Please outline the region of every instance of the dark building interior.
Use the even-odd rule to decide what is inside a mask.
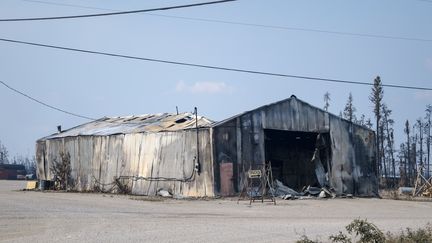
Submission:
[[[323,168],[325,172],[320,174],[324,177],[330,165],[328,163],[329,151],[328,134],[322,134],[311,132],[302,132],[265,129],[265,150],[266,160],[271,162],[273,177],[279,180],[289,187],[300,192],[306,186],[314,186],[321,187],[317,175],[317,170],[320,171],[319,168]],[[317,158],[322,166],[318,165]]]

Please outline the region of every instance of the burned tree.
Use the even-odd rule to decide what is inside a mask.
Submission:
[[[344,109],[343,113],[343,117],[351,122],[355,122],[356,120],[355,114],[356,109],[353,105],[353,98],[351,93],[349,93],[348,101],[347,102]]]
[[[381,165],[380,152],[380,148],[381,134],[379,130],[380,129],[381,109],[383,97],[383,89],[381,80],[379,76],[377,76],[374,81],[373,87],[372,88],[372,92],[369,98],[372,103],[373,103],[374,107],[373,111],[376,119],[376,153],[377,171],[381,171],[379,169]]]
[[[422,175],[423,175],[424,164],[423,161],[423,133],[425,124],[420,117],[419,119],[417,119],[416,127],[418,128],[419,132],[419,137],[418,141],[419,149],[419,170]]]
[[[408,184],[408,178],[407,173],[408,169],[407,162],[407,150],[404,142],[401,145],[400,143],[400,148],[398,154],[399,164],[400,182],[399,180],[400,186],[407,186]]]
[[[381,169],[383,173],[382,174],[387,181],[388,172],[387,174],[387,165],[385,155],[385,148],[384,144],[385,140],[384,131],[384,123],[383,119],[380,123],[378,131],[379,131],[379,137],[381,138],[380,140],[378,157],[380,158],[381,164]]]
[[[407,137],[406,136],[407,139],[406,144],[407,144],[406,148],[407,152],[406,153],[407,173],[407,178],[409,182],[409,185],[412,185],[415,178],[416,162],[416,151],[417,135],[413,136],[409,135],[411,134],[411,128],[408,120],[407,119],[405,123],[405,127],[404,131]],[[415,127],[416,126],[413,126],[413,131]]]
[[[325,101],[324,110],[327,111],[328,111],[328,109],[330,105],[331,98],[330,97],[330,93],[328,92],[327,91],[324,95],[324,103]]]
[[[382,141],[386,140],[385,141],[384,155],[383,157],[384,165],[386,164],[385,161],[388,161],[387,165],[390,166],[391,164],[391,169],[387,170],[392,172],[393,181],[394,181],[396,177],[396,168],[394,154],[394,129],[393,131],[394,120],[390,118],[390,116],[392,112],[392,110],[388,109],[387,105],[383,104],[382,107],[382,119],[383,117],[382,124],[383,125],[382,129],[384,136],[383,135]],[[391,186],[395,186],[394,184]]]
[[[0,164],[5,164],[9,163],[9,153],[7,149],[1,142],[0,140]]]
[[[431,119],[432,109],[432,105],[428,104],[426,110],[426,118],[425,116],[426,122],[425,130],[426,138],[426,144],[427,154],[427,158],[426,163],[427,161],[426,170],[426,177],[429,178],[430,176],[430,156],[431,138]]]

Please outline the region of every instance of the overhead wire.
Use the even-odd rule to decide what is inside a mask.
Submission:
[[[204,18],[191,17],[179,16],[162,14],[146,13],[142,14],[153,16],[186,20],[212,23],[216,23],[234,25],[261,28],[277,30],[308,32],[326,34],[338,35],[369,38],[386,39],[407,41],[426,42],[432,42],[432,39],[401,36],[387,35],[373,34],[363,33],[349,32],[329,30],[323,29],[307,28],[287,26],[275,25],[262,24],[243,22],[231,21],[214,19]],[[56,3],[47,1],[35,0],[22,0],[22,1],[38,3],[61,6],[89,9],[103,10],[110,11],[117,11],[112,9],[93,7],[72,4]]]
[[[2,84],[2,85],[16,93],[17,93],[31,100],[49,108],[66,114],[80,118],[89,120],[96,121],[97,119],[82,115],[72,112],[62,109],[52,105],[46,103],[27,94],[12,87],[6,83],[4,81],[0,80],[0,84]]]
[[[77,52],[91,54],[114,57],[121,58],[144,61],[168,64],[192,67],[216,70],[251,74],[269,76],[285,78],[290,78],[308,80],[331,83],[338,83],[360,85],[373,86],[373,83],[349,80],[318,77],[301,75],[270,72],[236,68],[228,67],[185,62],[166,60],[153,58],[133,56],[129,55],[112,53],[73,48],[61,46],[16,40],[10,39],[0,38],[0,41],[12,43],[28,45],[61,50]],[[407,85],[387,84],[382,84],[383,87],[397,88],[404,89],[419,90],[432,91],[432,87],[411,86]]]
[[[120,124],[140,125],[140,123],[138,122],[122,121],[121,119],[120,121],[113,119],[115,120],[105,120],[110,118],[105,117],[98,119],[72,112],[66,110],[47,103],[31,96],[13,87],[7,83],[1,80],[0,79],[0,84],[4,86],[10,90],[35,102],[49,108],[69,115],[80,118],[84,119],[89,120],[92,122],[94,121],[103,123]],[[206,127],[201,125],[198,128],[200,129],[204,127]]]
[[[33,21],[41,21],[52,20],[73,19],[82,18],[101,17],[119,15],[123,15],[141,13],[157,11],[161,11],[168,10],[184,8],[194,7],[224,3],[238,1],[236,0],[217,0],[219,1],[203,2],[191,4],[162,7],[147,9],[134,10],[126,11],[113,12],[103,13],[90,14],[80,15],[58,16],[48,17],[40,17],[22,18],[18,18],[0,19],[0,22],[10,22]]]

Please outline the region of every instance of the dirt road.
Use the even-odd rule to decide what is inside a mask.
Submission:
[[[251,206],[244,201],[237,204],[235,200],[220,200],[198,201],[180,200],[146,201],[130,196],[76,193],[26,192],[17,190],[25,187],[25,181],[0,181],[0,241],[5,242],[169,242],[282,242],[291,242],[297,240],[303,234],[326,241],[328,235],[336,233],[355,218],[365,218],[379,226],[382,230],[394,232],[406,227],[420,227],[432,221],[432,203],[371,199],[347,199],[278,201],[278,205],[256,203]]]

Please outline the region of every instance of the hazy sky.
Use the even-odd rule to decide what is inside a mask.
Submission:
[[[413,41],[352,36],[294,30],[256,27],[198,21],[142,14],[107,17],[35,22],[0,22],[0,38],[6,38],[152,58],[272,72],[369,82],[380,74],[384,83],[432,87],[432,41]],[[330,111],[337,114],[342,110],[351,91],[358,116],[362,113],[372,118],[372,106],[369,101],[370,87],[319,82],[203,69],[93,55],[0,42],[0,80],[42,101],[69,111],[92,117],[96,117],[168,112],[174,112],[177,105],[181,111],[192,111],[196,105],[200,114],[214,120],[220,120],[244,111],[288,97],[292,94],[313,105],[323,107],[323,94],[327,91],[331,93]],[[427,39],[432,39],[432,2],[417,0],[337,0],[329,1],[307,0],[242,0],[231,3],[152,13],[167,15],[290,27]],[[57,125],[68,128],[87,121],[48,109],[0,86],[0,141],[9,148],[11,154],[33,155],[36,139],[55,132]],[[426,104],[432,103],[432,92],[385,88],[384,98],[395,118],[398,143],[402,141],[403,123],[408,118],[412,121],[423,115]],[[95,13],[101,10],[20,0],[2,0],[0,4],[0,18],[38,17]],[[191,3],[200,1],[129,1],[92,0],[88,1],[54,1],[58,3],[119,10],[133,10]]]

